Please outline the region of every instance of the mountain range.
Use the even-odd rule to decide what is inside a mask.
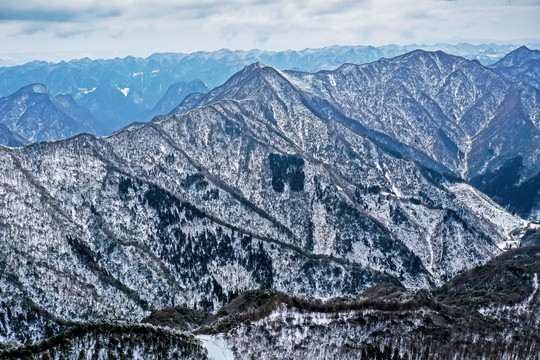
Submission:
[[[466,356],[455,344],[474,343],[479,354],[497,351],[481,328],[491,324],[494,336],[504,329],[501,354],[533,354],[538,347],[538,311],[537,248],[533,246],[505,254],[506,250],[536,238],[539,212],[539,91],[530,80],[513,81],[502,69],[519,68],[533,60],[537,53],[521,47],[492,67],[441,52],[416,51],[362,65],[349,64],[316,73],[284,71],[259,63],[248,65],[214,90],[189,95],[170,113],[99,138],[87,133],[59,141],[36,143],[19,148],[0,147],[0,341],[9,349],[4,355],[40,354],[87,342],[93,352],[98,344],[115,354],[139,332],[146,334],[138,349],[143,353],[155,353],[156,336],[165,340],[160,349],[168,356],[176,349],[205,358],[193,337],[178,339],[161,329],[136,324],[131,334],[123,321],[133,324],[162,309],[189,309],[169,312],[189,319],[188,331],[228,333],[218,341],[242,355],[287,357],[293,351],[318,358],[341,351],[328,333],[343,334],[341,355],[356,359],[363,351],[377,357],[398,350],[398,358],[420,358],[434,349],[414,346],[426,340],[442,342],[453,355]],[[258,318],[243,314],[242,302],[273,299]],[[462,294],[472,288],[489,300],[480,307]],[[502,290],[515,279],[521,284],[514,298]],[[395,335],[409,331],[416,334],[413,343]],[[511,281],[489,283],[487,272]],[[28,344],[51,338],[31,348],[18,348],[13,344]],[[335,298],[340,312],[320,300]],[[172,97],[185,85],[171,88]],[[223,317],[214,322],[205,313]],[[456,330],[464,325],[471,330],[461,333]],[[499,259],[504,265],[490,266]],[[361,325],[369,324],[369,335]]]
[[[105,135],[108,131],[102,124],[95,120],[88,110],[77,105],[70,95],[58,95],[53,97],[45,86],[41,84],[31,84],[6,97],[0,98],[0,122],[6,130],[3,131],[9,136],[1,143],[10,146],[20,146],[30,142],[48,141],[65,138],[85,132],[101,135]]]
[[[334,71],[322,71],[315,74],[289,71],[281,72],[259,64],[249,67],[232,77],[228,82],[205,95],[193,94],[171,112],[180,114],[197,107],[218,103],[222,100],[253,101],[269,122],[274,122],[275,112],[280,111],[292,117],[295,124],[302,121],[302,114],[289,111],[299,102],[319,118],[338,123],[386,148],[401,157],[411,158],[443,174],[470,182],[489,195],[500,204],[523,217],[538,220],[540,209],[540,168],[540,121],[539,90],[523,82],[515,83],[476,62],[438,52],[430,53],[419,50],[399,57],[363,65],[346,64]],[[524,64],[534,61],[540,52],[520,48],[503,59],[496,69],[506,69],[503,65],[510,58],[520,56]],[[319,138],[307,139],[302,147],[322,146]],[[280,102],[285,109],[276,109],[271,100]],[[296,98],[296,102],[291,104],[291,98]]]
[[[427,50],[441,50],[470,59],[476,59],[485,64],[494,63],[516,47],[512,45],[498,45],[494,44],[474,45],[462,43],[457,45],[439,44],[430,46],[422,45],[395,46],[391,45],[378,47],[368,46],[334,46],[318,49],[292,50],[276,52],[259,50],[243,51],[233,51],[226,49],[213,52],[198,52],[190,54],[176,53],[153,54],[147,58],[128,57],[105,60],[91,60],[87,58],[67,62],[53,63],[36,61],[18,66],[0,68],[0,96],[6,96],[29,84],[36,83],[46,84],[53,95],[69,94],[82,106],[90,110],[93,116],[111,130],[117,130],[134,121],[150,121],[152,113],[148,112],[155,107],[171,85],[180,82],[202,81],[210,88],[220,85],[232,75],[247,65],[256,62],[261,62],[276,68],[313,72],[321,70],[332,70],[345,63],[353,63],[360,64],[397,56],[421,47]]]

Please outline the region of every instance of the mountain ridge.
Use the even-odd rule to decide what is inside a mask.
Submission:
[[[538,176],[538,169],[535,165],[539,146],[540,127],[537,121],[539,92],[529,85],[511,83],[505,78],[477,63],[439,52],[427,52],[419,50],[393,59],[385,59],[362,65],[345,64],[334,71],[326,71],[313,74],[287,71],[279,72],[309,104],[311,111],[331,111],[330,115],[341,121],[350,122],[359,129],[365,127],[384,143],[388,137],[404,145],[401,151],[440,171],[470,181],[498,168],[510,159],[522,156],[524,165],[519,171],[524,181]],[[228,82],[205,95],[192,95],[170,113],[182,113],[193,108],[225,99],[243,100],[251,95],[241,93],[243,84],[236,84],[241,79],[249,79],[252,71],[258,70],[261,74],[269,68],[259,64],[245,69],[234,76]],[[522,216],[536,216],[540,201],[539,197],[532,206],[520,209],[515,202],[511,206]],[[459,99],[448,94],[468,83],[483,84],[475,88],[465,89]],[[438,75],[436,82],[423,76],[417,69],[422,69],[424,63],[433,66],[435,70],[427,69],[426,76]],[[333,84],[336,76],[344,79],[339,84],[351,83],[338,89]],[[393,78],[383,79],[383,72],[398,75]],[[466,91],[472,91],[478,94],[471,98]],[[511,103],[515,110],[504,108]],[[477,181],[473,181],[482,190],[482,184]],[[380,117],[386,118],[386,123],[381,122]],[[398,89],[395,95],[391,89]],[[499,122],[496,126],[489,122]],[[503,202],[503,207],[510,204]]]
[[[112,130],[117,130],[134,121],[149,121],[147,111],[151,110],[164,95],[169,86],[180,81],[188,82],[199,79],[212,88],[221,84],[244,66],[257,61],[268,63],[274,67],[282,69],[293,69],[313,72],[324,69],[333,69],[346,62],[365,63],[385,57],[390,58],[421,47],[429,49],[440,49],[470,58],[477,58],[487,63],[491,63],[513,49],[514,45],[496,45],[492,44],[478,45],[463,44],[451,45],[440,44],[422,46],[416,45],[402,46],[390,45],[377,48],[369,46],[332,46],[327,48],[277,52],[257,50],[245,51],[235,51],[224,49],[213,52],[197,52],[190,54],[154,54],[146,58],[138,58],[131,56],[123,58],[90,60],[89,58],[51,63],[37,61],[13,67],[0,69],[0,96],[5,96],[30,83],[39,82],[45,83],[51,90],[54,95],[68,93],[81,105],[89,109],[96,118]]]
[[[532,225],[509,212],[459,178],[430,167],[414,153],[404,155],[400,142],[391,136],[375,138],[370,132],[378,122],[364,123],[349,110],[340,105],[364,92],[336,92],[335,88],[377,78],[376,67],[393,62],[385,60],[377,64],[356,67],[348,65],[337,71],[312,74],[282,71],[256,64],[233,76],[229,82],[205,95],[189,95],[183,102],[186,112],[156,118],[153,122],[127,128],[103,138],[84,133],[65,140],[33,144],[19,149],[0,147],[0,235],[5,241],[0,243],[0,290],[9,291],[13,308],[22,324],[4,310],[1,316],[9,326],[0,329],[2,340],[20,336],[19,329],[43,329],[48,320],[25,315],[25,302],[30,301],[64,321],[83,322],[115,317],[133,322],[158,309],[180,305],[214,312],[245,290],[266,286],[292,295],[319,298],[355,296],[374,285],[389,282],[411,288],[433,288],[465,270],[483,264],[502,253],[507,246],[514,246]],[[444,88],[456,62],[488,75],[492,84],[507,84],[490,70],[484,70],[464,59],[439,57],[440,68],[430,55],[416,52],[413,56],[432,66],[430,71],[449,74],[434,79]],[[426,70],[412,78],[413,69],[406,67],[394,77],[411,79],[412,85],[427,88],[432,77]],[[35,331],[33,341],[41,340],[45,331]],[[444,97],[453,111],[453,98]]]
[[[84,131],[99,134],[105,134],[106,130],[100,123],[96,121],[86,109],[80,107],[70,95],[58,95],[54,98],[44,84],[31,84],[20,89],[12,95],[0,99],[0,121],[13,132],[18,133],[30,142],[52,140],[65,138]]]

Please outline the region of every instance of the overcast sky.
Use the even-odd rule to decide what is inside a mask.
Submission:
[[[191,52],[199,50],[216,50],[221,48],[240,49],[257,48],[275,50],[314,48],[335,44],[346,45],[431,44],[442,42],[456,43],[462,41],[476,43],[492,41],[499,42],[540,42],[540,0],[338,0],[276,0],[164,0],[0,0],[0,59],[3,63],[27,61],[36,58],[51,60],[68,59],[86,56],[93,58],[133,55],[146,56],[156,52]]]

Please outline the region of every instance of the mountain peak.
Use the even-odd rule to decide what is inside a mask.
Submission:
[[[43,84],[37,83],[35,83],[24,87],[19,90],[19,92],[24,93],[29,93],[27,94],[33,93],[40,94],[40,93],[44,94],[48,94],[49,92],[48,88]]]
[[[513,51],[527,51],[529,52],[534,50],[529,49],[527,46],[523,45],[519,47],[515,50]]]
[[[69,94],[52,96],[47,87],[42,84],[36,83],[24,87],[9,96],[0,98],[2,109],[0,116],[0,123],[4,123],[11,131],[32,142],[39,141],[46,141],[69,137],[82,132],[92,132],[100,135],[107,132],[102,125],[94,119],[88,110],[79,106]]]
[[[540,59],[540,50],[533,50],[528,48],[527,46],[523,45],[509,53],[496,63],[492,67],[518,67],[531,60],[535,60]]]
[[[418,59],[432,58],[433,59],[452,59],[459,60],[463,58],[445,52],[441,50],[432,51],[428,51],[421,49],[417,49],[410,52],[397,57],[395,58],[407,59],[411,58]]]
[[[258,61],[246,66],[245,66],[243,70],[246,71],[251,71],[260,69],[268,67],[268,66]]]

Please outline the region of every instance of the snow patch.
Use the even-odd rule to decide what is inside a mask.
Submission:
[[[97,88],[98,87],[95,87],[91,89],[83,88],[78,88],[78,90],[82,92],[84,94],[86,94],[94,92]]]
[[[129,93],[130,89],[129,87],[123,88],[123,89],[118,87],[117,85],[117,89],[121,92],[123,93],[123,95],[127,97]]]
[[[517,248],[520,246],[520,241],[518,240],[512,240],[508,241],[504,241],[496,245],[498,246],[500,250],[505,251],[512,249]]]
[[[464,183],[448,184],[446,188],[455,195],[455,200],[456,204],[470,212],[479,218],[484,219],[492,224],[493,227],[499,234],[505,240],[498,244],[500,249],[505,249],[514,245],[514,241],[519,243],[519,239],[511,235],[517,229],[527,227],[529,222],[509,213],[495,203],[484,194]]]
[[[335,79],[334,78],[332,74],[329,74],[329,80],[331,85],[335,87],[336,85]]]
[[[329,222],[327,218],[328,215],[323,204],[315,202],[313,206],[313,214],[312,219],[314,226],[313,236],[314,244],[314,253],[316,254],[331,255],[334,249],[336,238],[336,234],[332,226]]]
[[[201,341],[203,346],[207,349],[210,359],[215,360],[234,360],[234,355],[227,345],[225,341],[221,338],[209,335],[197,335],[196,337]]]
[[[257,285],[250,282],[251,274],[244,268],[238,264],[230,264],[218,266],[217,262],[209,265],[211,276],[222,286],[224,290],[231,292],[239,292],[243,291],[247,288],[252,287]]]
[[[527,304],[531,304],[533,300],[535,295],[538,291],[539,286],[538,279],[538,274],[536,273],[534,274],[533,283],[533,291],[532,293],[527,300]]]

